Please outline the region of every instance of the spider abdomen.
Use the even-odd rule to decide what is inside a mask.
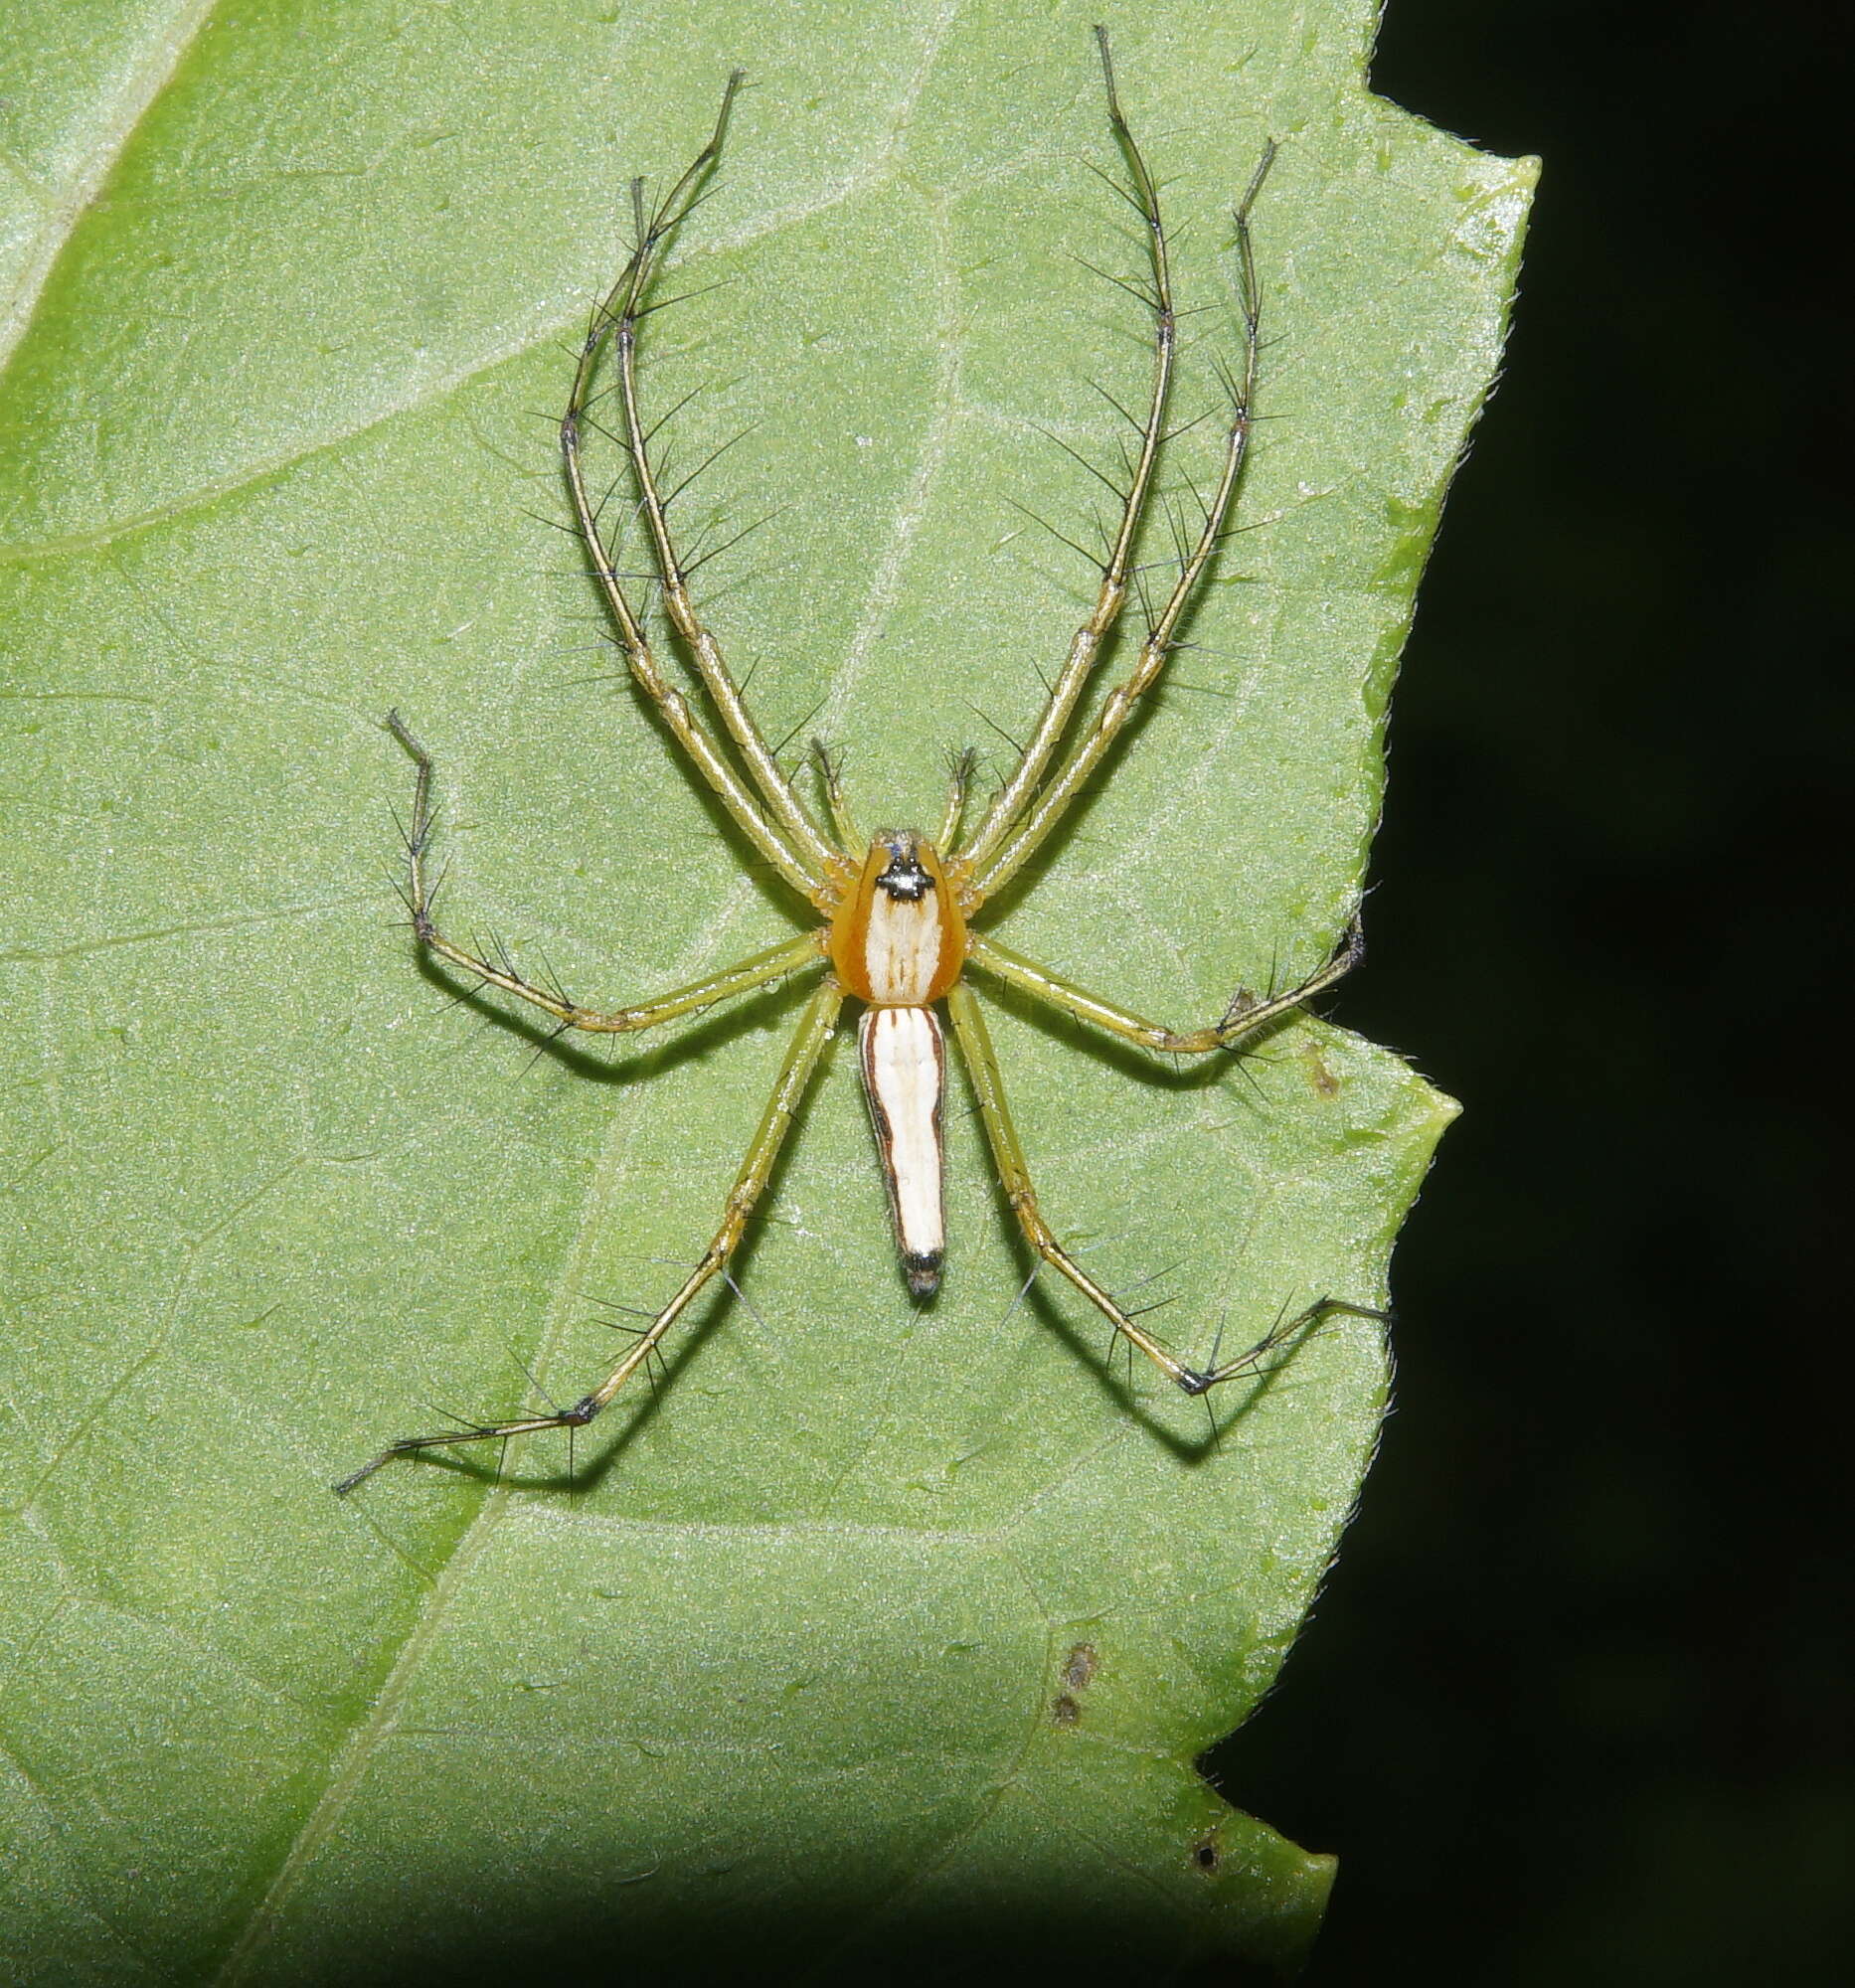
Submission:
[[[939,1287],[944,1251],[943,1167],[941,1133],[941,1109],[945,1077],[945,1044],[937,1015],[930,1008],[918,1006],[870,1007],[859,1027],[860,1065],[879,1156],[889,1194],[903,1271],[912,1295],[929,1298]]]
[[[958,980],[966,946],[964,917],[933,845],[910,830],[876,835],[856,884],[833,914],[829,949],[839,982],[847,992],[875,1006],[921,1007],[939,999]]]

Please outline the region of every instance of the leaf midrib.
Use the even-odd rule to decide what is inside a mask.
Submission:
[[[79,224],[151,109],[159,101],[215,13],[219,0],[183,0],[193,8],[193,18],[183,24],[151,42],[142,62],[131,70],[117,97],[118,115],[99,126],[102,139],[63,197],[41,199],[43,222],[29,252],[22,258],[21,272],[5,312],[0,314],[0,383],[4,380],[14,354],[35,319],[38,303]]]

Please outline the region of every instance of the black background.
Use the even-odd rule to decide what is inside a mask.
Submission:
[[[1376,1981],[1395,1971],[1484,1983],[1776,1983],[1830,1978],[1850,1953],[1849,1693],[1837,1612],[1849,1540],[1842,1507],[1845,1185],[1835,1180],[1846,974],[1850,538],[1849,101],[1841,7],[1393,0],[1372,76],[1382,94],[1496,151],[1545,156],[1507,373],[1453,493],[1398,690],[1367,967],[1335,1018],[1400,1048],[1464,1103],[1396,1262],[1400,1405],[1327,1593],[1270,1703],[1211,1763],[1228,1796],[1343,1863],[1312,1982]]]

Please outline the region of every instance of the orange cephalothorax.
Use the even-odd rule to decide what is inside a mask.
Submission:
[[[941,998],[958,980],[966,948],[965,919],[933,845],[910,830],[877,834],[856,883],[833,914],[828,948],[838,979],[847,992],[875,1006],[922,1006]]]

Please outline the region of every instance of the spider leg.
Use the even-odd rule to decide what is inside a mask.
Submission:
[[[388,714],[388,727],[413,757],[417,767],[413,815],[406,836],[409,870],[406,897],[416,934],[423,947],[476,977],[554,1016],[564,1027],[591,1033],[628,1033],[647,1029],[750,990],[821,960],[817,931],[797,936],[651,1001],[609,1011],[588,1008],[557,989],[540,987],[522,977],[508,961],[491,962],[455,943],[437,928],[431,911],[433,890],[426,878],[425,859],[432,823],[429,796],[432,763],[428,753],[396,712]]]
[[[1028,1244],[1105,1316],[1118,1333],[1155,1363],[1173,1382],[1188,1392],[1200,1392],[1192,1385],[1200,1378],[1134,1321],[1120,1303],[1090,1276],[1059,1242],[1042,1213],[1019,1136],[1009,1112],[994,1050],[976,998],[962,982],[945,995],[948,1013],[977,1095],[980,1114],[1007,1201]]]
[[[598,354],[614,327],[629,322],[634,337],[637,303],[654,253],[665,236],[688,212],[717,154],[740,73],[731,79],[713,136],[651,220],[641,227],[639,245],[610,295],[595,314],[584,345],[560,432],[566,474],[579,532],[595,579],[611,614],[634,681],[651,700],[667,728],[750,840],[787,883],[813,903],[823,907],[834,899],[829,851],[813,829],[795,839],[773,821],[691,710],[683,694],[662,676],[642,624],[625,594],[598,521],[602,500],[589,487],[582,451],[586,411]]]
[[[1295,987],[1264,999],[1240,989],[1219,1023],[1184,1032],[1168,1029],[1071,984],[1032,961],[977,933],[968,934],[968,960],[1028,995],[1150,1051],[1197,1056],[1219,1050],[1237,1050],[1270,1023],[1300,1007],[1334,985],[1359,962],[1365,949],[1358,919],[1350,922],[1338,948],[1325,964]]]
[[[1198,592],[1224,532],[1225,522],[1247,460],[1254,418],[1253,407],[1260,352],[1260,305],[1250,228],[1250,211],[1275,154],[1271,143],[1265,154],[1235,215],[1241,281],[1246,354],[1243,377],[1226,376],[1232,409],[1215,492],[1204,502],[1202,527],[1183,555],[1179,577],[1164,606],[1150,624],[1131,675],[1108,695],[1096,721],[1009,829],[1009,839],[995,839],[992,852],[974,865],[970,888],[981,898],[995,894],[1012,878],[1060,822],[1166,665],[1180,622]]]
[[[1128,568],[1158,458],[1175,364],[1176,320],[1171,293],[1167,240],[1160,212],[1157,188],[1120,105],[1105,29],[1096,27],[1110,125],[1126,161],[1133,186],[1129,199],[1146,227],[1153,287],[1149,299],[1154,325],[1154,364],[1148,409],[1124,496],[1118,528],[1105,561],[1096,604],[1088,620],[1076,632],[1067,657],[1036,726],[1015,766],[960,854],[978,874],[985,870],[1028,805],[1087,686],[1102,643],[1118,617],[1126,595]]]
[[[494,1441],[555,1428],[577,1429],[591,1421],[650,1358],[699,1293],[728,1265],[765,1185],[811,1077],[832,1035],[844,994],[828,977],[812,995],[780,1069],[775,1086],[728,1199],[721,1224],[704,1253],[675,1294],[631,1343],[598,1387],[560,1411],[398,1439],[334,1487],[338,1495],[346,1495],[393,1458],[430,1448],[484,1440]]]
[[[1247,1375],[1260,1376],[1274,1370],[1264,1365],[1269,1355],[1330,1317],[1342,1315],[1377,1321],[1381,1326],[1389,1326],[1392,1316],[1386,1311],[1331,1296],[1323,1296],[1298,1313],[1278,1320],[1265,1336],[1246,1352],[1225,1363],[1218,1364],[1214,1347],[1212,1366],[1203,1371],[1192,1371],[1181,1385],[1188,1394],[1201,1395],[1225,1381]]]
[[[854,850],[867,845],[856,825],[842,781],[841,764],[822,740],[814,738],[812,745],[814,759],[825,794],[830,816],[843,849]]]
[[[642,514],[650,533],[668,617],[688,648],[700,679],[787,847],[813,872],[828,876],[835,852],[811,818],[793,784],[766,744],[725,662],[717,640],[698,615],[688,585],[690,572],[676,550],[668,525],[668,500],[659,485],[638,401],[636,373],[638,333],[664,247],[697,203],[719,155],[733,100],[742,79],[738,71],[730,80],[714,131],[707,143],[652,215],[646,217],[637,185],[638,235],[632,257],[596,317],[577,372],[562,434],[572,477],[578,488],[580,428],[600,347],[608,336],[613,342],[623,414],[623,443],[632,465]]]
[[[934,845],[937,850],[950,850],[964,811],[968,789],[977,759],[976,750],[969,746],[950,757],[948,793],[939,832]]]

